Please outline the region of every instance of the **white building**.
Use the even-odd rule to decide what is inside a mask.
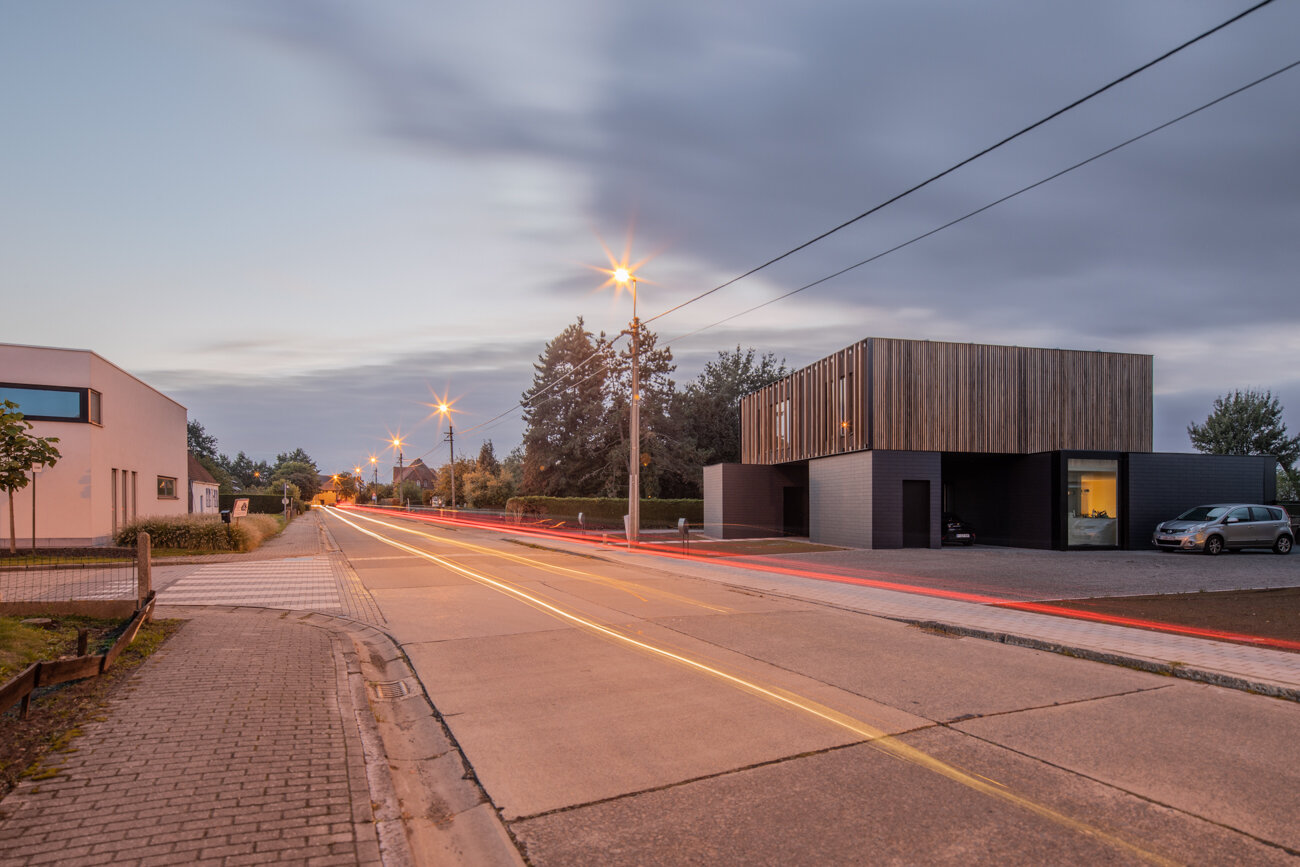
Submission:
[[[115,530],[137,517],[187,514],[189,485],[186,408],[92,351],[0,344],[0,400],[12,400],[32,423],[31,435],[58,437],[59,462],[36,473],[35,481],[13,495],[18,545],[30,545],[34,534],[37,547],[110,544]],[[10,522],[8,497],[0,494],[0,543],[8,548]]]
[[[189,498],[189,512],[195,514],[219,514],[219,484],[211,474],[191,452],[188,456]]]

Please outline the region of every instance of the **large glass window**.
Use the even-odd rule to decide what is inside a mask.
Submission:
[[[51,420],[84,421],[83,412],[83,389],[11,384],[0,384],[0,400],[8,400],[18,404],[19,410],[26,417],[38,420]]]
[[[1067,492],[1068,535],[1067,542],[1068,546],[1094,546],[1113,547],[1118,545],[1119,509],[1119,460],[1069,458],[1067,466],[1068,487]]]

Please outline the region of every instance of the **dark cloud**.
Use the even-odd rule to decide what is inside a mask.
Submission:
[[[595,19],[600,38],[543,44],[510,26],[459,31],[428,41],[341,3],[259,3],[248,8],[250,24],[346,79],[378,133],[425,150],[431,158],[522,159],[550,164],[585,180],[592,226],[622,228],[635,215],[639,244],[668,247],[676,268],[732,277],[894,195],[1227,18],[1236,9],[1168,0],[1077,4],[875,2],[707,3],[669,0],[652,4],[557,5],[554,15]],[[1046,335],[1054,345],[1142,352],[1178,336],[1199,335],[1212,344],[1217,326],[1295,328],[1300,311],[1294,300],[1300,236],[1300,109],[1295,71],[888,257],[783,302],[786,310],[827,309],[827,327],[796,335],[735,320],[710,341],[683,345],[678,358],[698,359],[737,342],[810,360],[878,329],[880,311],[927,310],[943,339],[1017,343],[1021,335]],[[767,271],[760,281],[779,292],[795,288],[921,234],[1292,62],[1300,8],[1279,2],[1001,150]],[[707,317],[692,307],[662,324],[663,333],[686,331],[743,309],[768,292],[752,281],[712,297]],[[538,63],[500,71],[475,56],[474,45],[503,38]],[[1170,419],[1214,398],[1209,390],[1158,400],[1158,428],[1180,430]],[[584,75],[552,67],[577,51],[591,59]],[[1256,383],[1263,387],[1296,380],[1294,360]],[[661,294],[655,303],[674,304],[708,284]],[[542,97],[568,82],[575,87],[572,101]],[[528,383],[526,370],[515,373],[515,393]]]

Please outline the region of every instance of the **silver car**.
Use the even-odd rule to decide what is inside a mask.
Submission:
[[[1279,554],[1290,554],[1294,540],[1289,514],[1283,507],[1251,504],[1215,504],[1193,507],[1173,520],[1158,524],[1152,538],[1153,544],[1163,550],[1201,551],[1215,556],[1225,549],[1268,548]]]

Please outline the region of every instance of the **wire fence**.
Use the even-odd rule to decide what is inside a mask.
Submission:
[[[137,602],[143,591],[141,577],[148,578],[149,568],[140,569],[142,559],[135,548],[52,548],[22,551],[16,553],[0,552],[0,612],[33,609],[42,606],[92,603]],[[148,563],[146,552],[142,562]]]

